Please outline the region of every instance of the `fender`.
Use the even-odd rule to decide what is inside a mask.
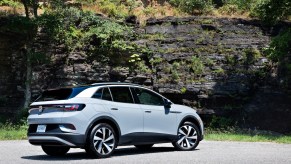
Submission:
[[[189,119],[193,120],[194,118],[195,122],[194,124],[198,125],[198,127],[200,131],[201,136],[200,140],[202,140],[203,136],[202,132],[202,128],[197,118],[193,116],[187,116],[183,118],[180,122],[178,128],[185,122],[185,120]]]
[[[114,123],[117,128],[118,132],[117,133],[120,138],[121,134],[120,128],[118,124],[112,117],[106,116],[101,116],[99,117],[98,117],[91,121],[91,122],[87,128],[86,133],[85,131],[85,135],[87,138],[90,129],[91,129],[95,122],[96,122],[103,119],[105,120],[109,120]]]

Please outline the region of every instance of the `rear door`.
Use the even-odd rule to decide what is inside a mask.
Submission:
[[[143,131],[143,113],[138,104],[134,104],[134,100],[130,90],[129,87],[125,86],[112,86],[111,85],[110,90],[112,96],[113,102],[108,103],[108,107],[110,108],[111,113],[115,118],[121,130],[121,135],[125,138],[131,138],[138,133],[141,134]]]

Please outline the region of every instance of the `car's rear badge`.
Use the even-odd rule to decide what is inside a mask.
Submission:
[[[39,114],[43,112],[43,107],[41,106],[39,106]]]

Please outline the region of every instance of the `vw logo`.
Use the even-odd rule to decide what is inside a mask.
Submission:
[[[43,107],[41,106],[39,106],[39,111],[40,113],[43,112]]]

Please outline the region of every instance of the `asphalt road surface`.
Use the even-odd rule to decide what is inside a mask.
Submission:
[[[0,141],[0,164],[19,163],[25,163],[29,164],[40,163],[91,163],[104,163],[108,164],[117,163],[192,163],[190,164],[197,163],[201,164],[210,163],[214,163],[216,164],[221,163],[225,164],[228,163],[233,164],[240,163],[244,163],[248,164],[253,163],[266,163],[291,164],[291,144],[262,143],[240,142],[226,142],[206,141],[202,141],[195,151],[186,151],[188,152],[175,151],[171,144],[157,144],[149,151],[141,151],[132,146],[124,147],[118,147],[112,156],[112,157],[105,159],[92,159],[87,156],[84,150],[80,149],[71,149],[65,157],[52,157],[45,155],[41,148],[41,147],[29,145],[28,141],[23,140],[21,141]]]

